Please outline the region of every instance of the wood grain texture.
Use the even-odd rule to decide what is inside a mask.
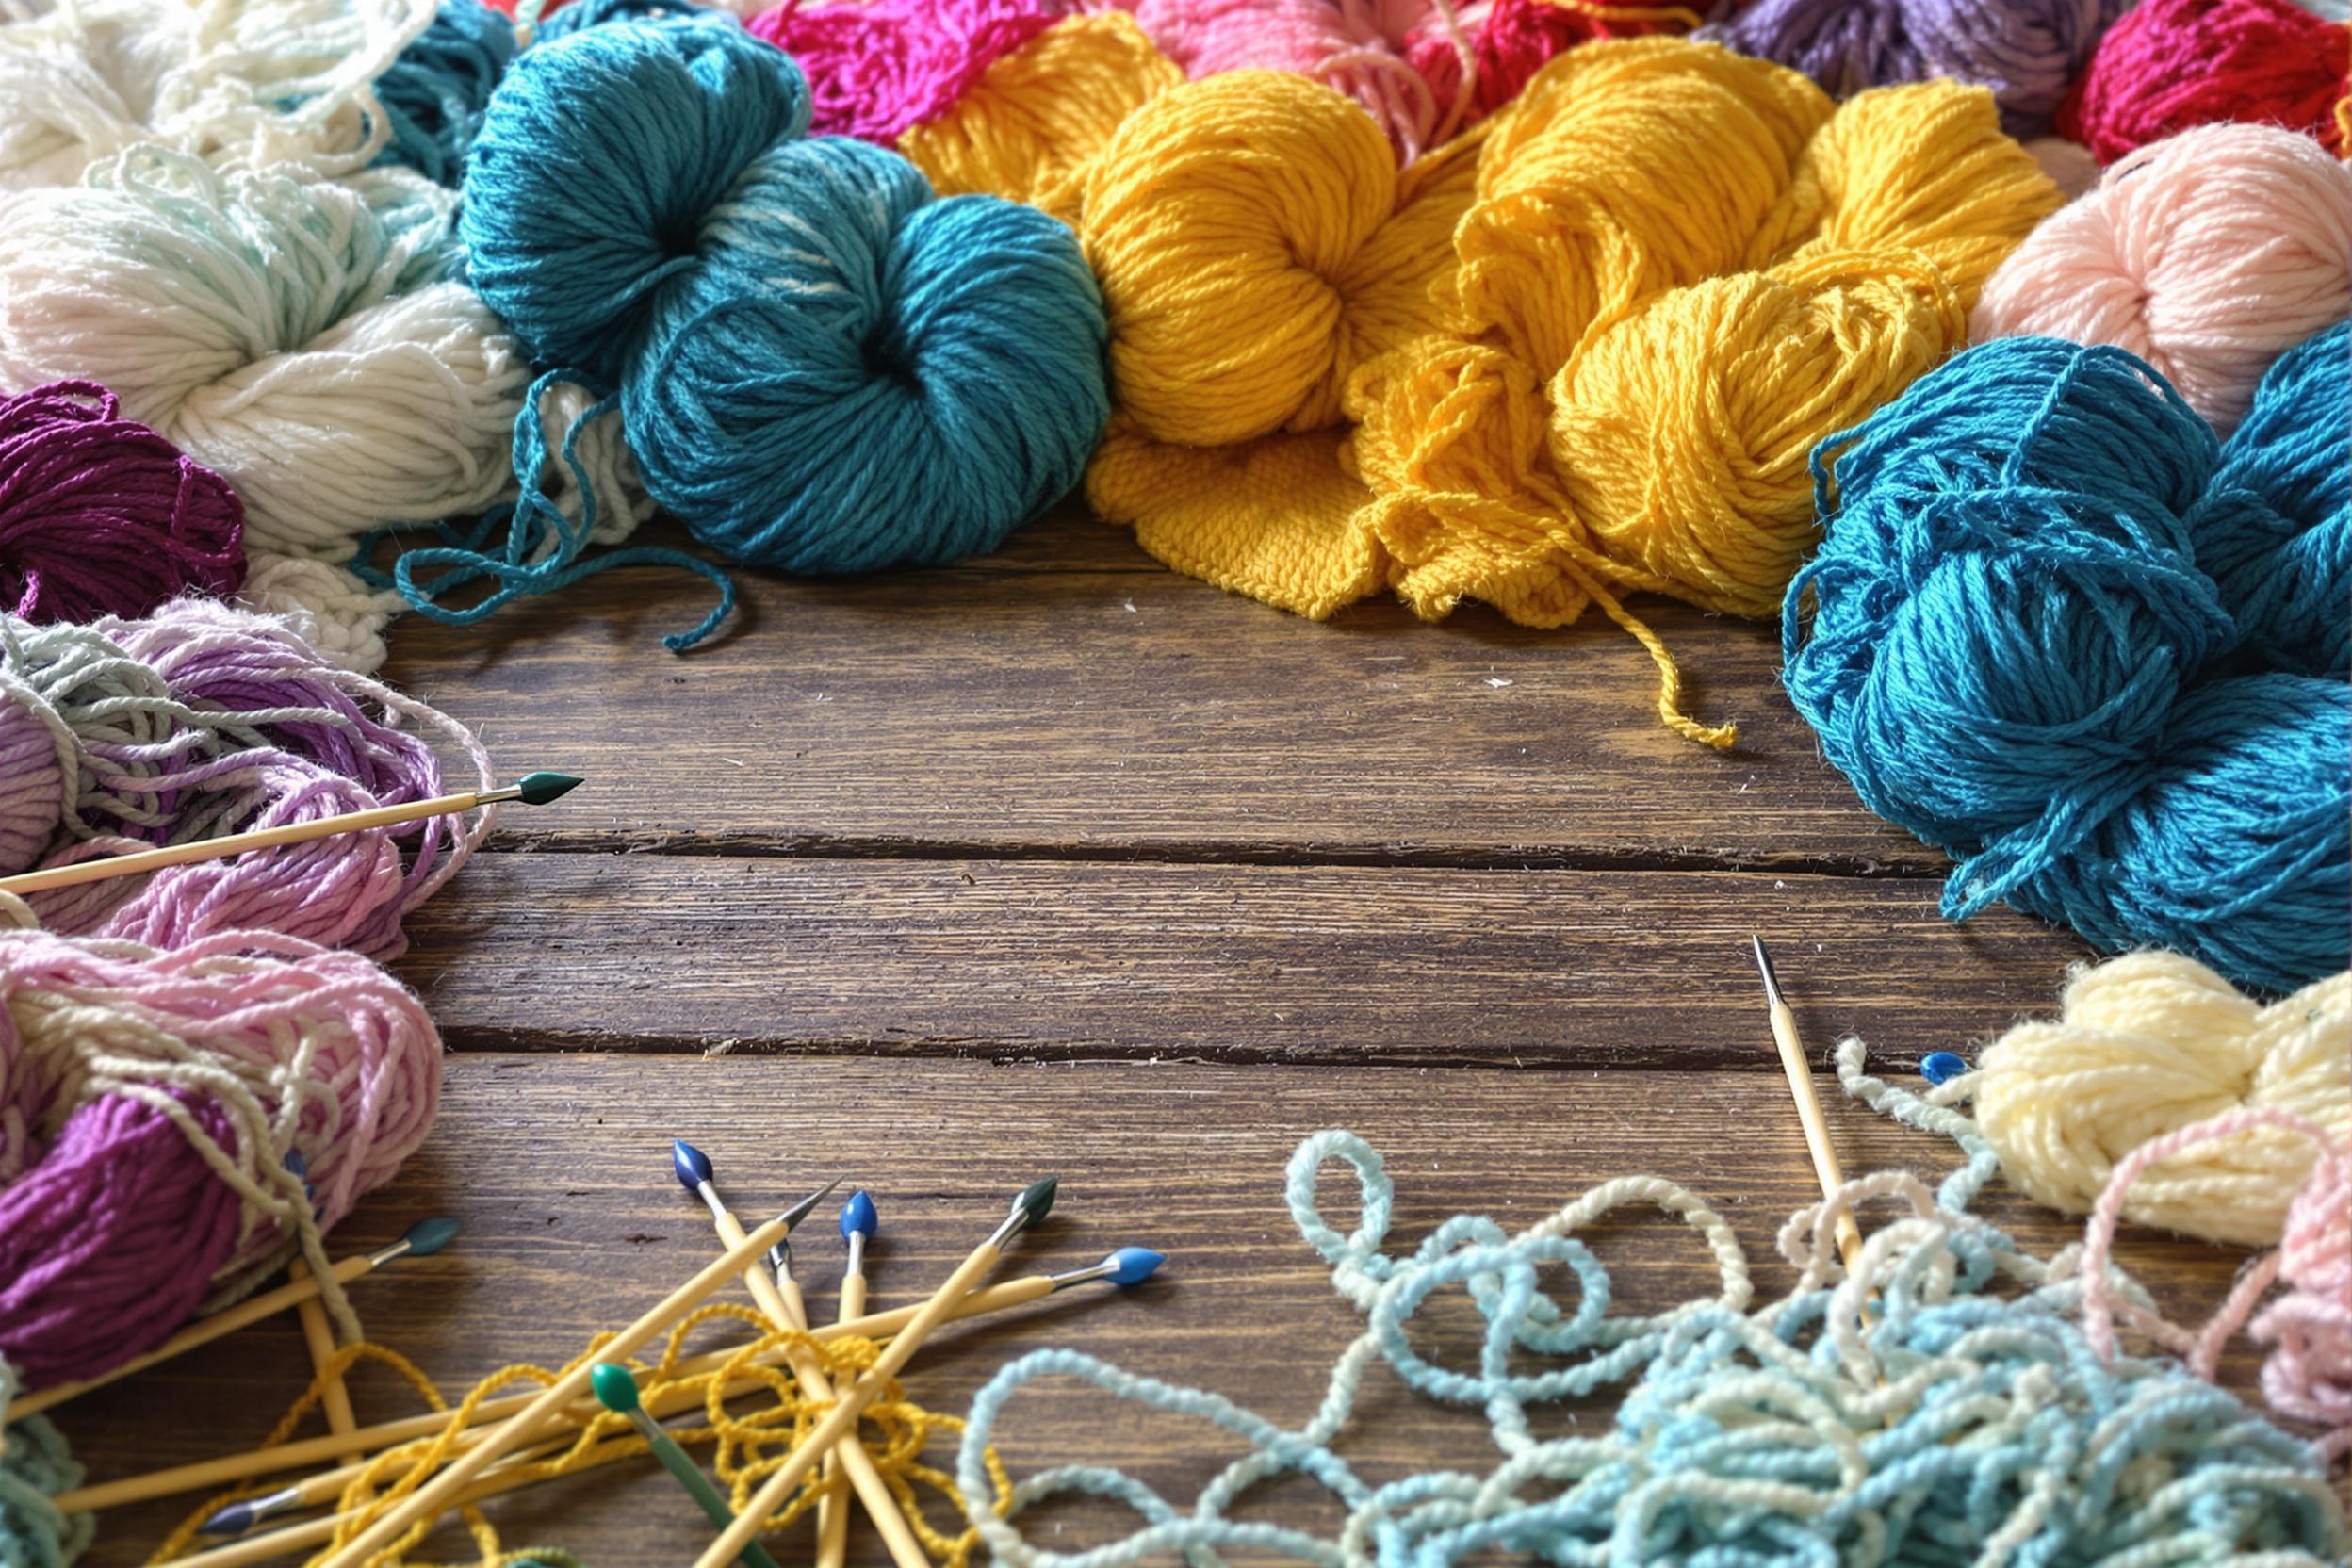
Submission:
[[[561,768],[592,780],[557,812],[512,816],[508,842],[769,854],[896,855],[922,844],[957,855],[1341,860],[1482,866],[1756,867],[1939,875],[1943,859],[1861,808],[1778,689],[1778,629],[1645,600],[1640,608],[1683,662],[1696,715],[1742,725],[1742,749],[1720,755],[1674,737],[1656,721],[1654,666],[1633,641],[1597,616],[1563,632],[1530,632],[1473,605],[1442,625],[1423,625],[1395,602],[1369,602],[1318,626],[1158,568],[1120,529],[1063,514],[1025,530],[1001,556],[947,571],[784,582],[743,572],[742,621],[721,643],[675,658],[658,641],[707,612],[710,586],[681,572],[615,571],[465,630],[405,623],[384,678],[477,727],[512,767]]]
[[[1101,1056],[1359,1063],[1743,1067],[1771,1071],[1774,1059],[1747,938],[1758,930],[1785,955],[1786,982],[1816,1042],[1858,1030],[1891,1053],[1961,1048],[2052,1002],[2060,971],[2084,951],[2074,939],[2004,910],[1956,928],[1936,913],[1936,885],[1913,880],[1709,873],[1468,872],[1428,869],[507,855],[483,857],[466,872],[466,896],[432,902],[410,920],[416,945],[402,967],[459,1048],[764,1050],[1058,1059]]]
[[[909,1390],[934,1408],[956,1409],[1013,1354],[1052,1344],[1088,1350],[1134,1371],[1216,1388],[1288,1425],[1311,1413],[1326,1369],[1359,1326],[1291,1225],[1282,1199],[1283,1167],[1299,1137],[1327,1125],[1351,1126],[1383,1152],[1397,1186],[1396,1244],[1409,1247],[1448,1214],[1475,1208],[1516,1229],[1613,1175],[1642,1171],[1689,1184],[1734,1222],[1766,1291],[1785,1290],[1792,1274],[1772,1252],[1777,1224],[1815,1195],[1785,1086],[1762,1075],[880,1062],[477,1055],[453,1058],[437,1135],[390,1187],[369,1199],[338,1232],[337,1248],[381,1244],[425,1212],[458,1215],[467,1230],[444,1254],[386,1268],[354,1295],[372,1335],[416,1358],[449,1390],[516,1360],[556,1364],[657,1299],[717,1251],[706,1216],[669,1178],[666,1139],[681,1133],[710,1151],[731,1203],[754,1220],[836,1172],[874,1187],[884,1225],[871,1266],[877,1307],[918,1298],[994,1220],[1010,1192],[1047,1170],[1065,1178],[1056,1215],[1014,1258],[1016,1274],[1087,1262],[1117,1244],[1152,1243],[1171,1257],[1162,1278],[1125,1296],[1091,1289],[1015,1315],[950,1329],[914,1363]],[[220,1353],[99,1392],[59,1413],[101,1478],[250,1446],[308,1375],[291,1317],[248,1331]],[[673,1568],[708,1537],[671,1480],[647,1462],[514,1495],[495,1510],[509,1543],[570,1545],[597,1568]],[[1186,1498],[1233,1449],[1202,1430],[1054,1383],[1014,1407],[1003,1452],[1018,1472],[1084,1457],[1130,1467],[1169,1494]],[[1347,1451],[1372,1475],[1429,1462],[1491,1467],[1483,1423],[1377,1380]],[[1712,1277],[1693,1234],[1659,1216],[1607,1224],[1594,1237],[1627,1305],[1648,1309],[1697,1294]],[[1949,1145],[1877,1119],[1822,1080],[1830,1123],[1854,1171],[1904,1163],[1935,1173],[1952,1163]],[[2125,1259],[2177,1302],[2217,1292],[2236,1253],[2133,1235]],[[162,1503],[111,1512],[89,1568],[129,1565],[179,1514]],[[2001,1192],[1984,1211],[2038,1251],[2064,1242],[2073,1226]],[[795,1248],[815,1311],[829,1311],[841,1250],[821,1225]],[[363,1420],[416,1408],[374,1373],[354,1380]],[[1333,1167],[1324,1187],[1328,1214],[1353,1223],[1353,1183]],[[1439,1314],[1438,1355],[1460,1358],[1459,1318]],[[886,1561],[863,1527],[853,1532],[853,1564]],[[1296,1523],[1322,1516],[1288,1491],[1275,1506]],[[1072,1517],[1070,1546],[1101,1519]]]

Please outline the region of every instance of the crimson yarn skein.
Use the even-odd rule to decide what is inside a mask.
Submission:
[[[2352,26],[2322,18],[2287,0],[2143,0],[2108,29],[2060,109],[2054,124],[2061,135],[2087,146],[2103,165],[2149,143],[2198,125],[2221,122],[2267,123],[2312,136],[2341,156],[2346,150],[2336,106],[2346,95],[2347,70],[2352,70]]]
[[[192,461],[150,427],[121,416],[119,400],[102,384],[60,380],[0,401],[0,607],[35,623],[144,613],[187,592],[223,596],[239,587],[244,578],[242,503],[224,479]]]

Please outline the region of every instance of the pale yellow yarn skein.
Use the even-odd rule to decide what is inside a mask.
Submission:
[[[2008,1179],[2038,1201],[2068,1213],[2089,1213],[2117,1166],[2141,1145],[2166,1133],[2240,1107],[2270,1107],[2295,1112],[2342,1142],[2352,1139],[2352,973],[2339,973],[2266,1006],[2241,993],[2211,969],[2179,955],[2147,951],[2078,971],[2065,992],[2060,1018],[2019,1024],[1984,1052],[1977,1071],[1948,1085],[1939,1098],[1973,1097],[1973,1119],[1997,1150]],[[2219,1137],[2148,1168],[2131,1187],[2122,1212],[2132,1222],[2247,1247],[2278,1243],[2292,1198],[2310,1173],[2315,1146],[2309,1137],[2263,1126]]]

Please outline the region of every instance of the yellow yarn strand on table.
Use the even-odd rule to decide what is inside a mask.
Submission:
[[[2342,1144],[2352,1141],[2352,974],[2338,974],[2268,1005],[2259,1004],[2205,966],[2177,955],[2151,952],[2125,956],[2078,972],[2066,990],[2059,1019],[2017,1025],[1983,1053],[1977,1070],[1936,1090],[1936,1100],[1973,1099],[1973,1119],[1996,1149],[2008,1178],[2036,1200],[2068,1213],[2088,1213],[2116,1167],[2141,1145],[2170,1132],[2242,1107],[2294,1112]],[[2254,1127],[2234,1132],[2152,1166],[2129,1188],[2122,1213],[2132,1221],[2220,1242],[2260,1247],[2278,1242],[2293,1198],[2310,1173],[2316,1150],[2312,1139],[2280,1127]]]

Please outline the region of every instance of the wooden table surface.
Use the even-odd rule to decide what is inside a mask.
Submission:
[[[1850,1169],[1947,1167],[1952,1150],[1845,1103],[1825,1069],[1831,1041],[1859,1031],[1893,1074],[1937,1047],[1968,1051],[2052,1000],[2078,941],[2003,909],[1957,928],[1937,916],[1941,858],[1863,811],[1777,689],[1777,629],[1642,605],[1685,666],[1696,714],[1741,724],[1740,750],[1709,753],[1658,727],[1648,659],[1605,621],[1535,634],[1475,607],[1436,627],[1379,603],[1315,626],[1168,573],[1113,528],[1066,515],[960,568],[829,582],[741,577],[746,607],[730,636],[683,658],[658,642],[703,614],[709,588],[682,573],[627,570],[465,629],[402,622],[385,678],[477,727],[507,769],[562,768],[592,781],[556,808],[513,813],[453,886],[414,917],[402,973],[426,998],[450,1046],[440,1122],[423,1152],[336,1233],[337,1253],[378,1246],[427,1213],[460,1217],[461,1241],[356,1287],[368,1330],[455,1390],[507,1363],[560,1363],[694,1272],[714,1250],[705,1216],[668,1176],[668,1137],[702,1144],[737,1207],[755,1219],[835,1173],[872,1189],[884,1220],[871,1275],[879,1305],[922,1296],[1036,1174],[1061,1175],[1062,1204],[1017,1265],[1064,1267],[1136,1242],[1170,1255],[1163,1278],[1124,1296],[1099,1290],[948,1333],[914,1364],[911,1395],[954,1411],[1014,1352],[1062,1345],[1234,1396],[1278,1422],[1303,1421],[1357,1323],[1285,1217],[1282,1171],[1303,1135],[1347,1125],[1390,1156],[1404,1243],[1462,1208],[1524,1224],[1611,1175],[1645,1171],[1696,1187],[1734,1218],[1767,1291],[1786,1287],[1772,1233],[1816,1189],[1769,1037],[1746,936],[1773,943]],[[309,1377],[290,1317],[63,1408],[59,1420],[98,1480],[253,1445]],[[640,1462],[507,1498],[496,1511],[509,1544],[566,1545],[596,1568],[677,1568],[708,1535],[668,1477]],[[1236,1450],[1216,1434],[1056,1386],[1015,1405],[1003,1450],[1017,1473],[1081,1454],[1128,1466],[1180,1500]],[[1413,1462],[1492,1463],[1482,1422],[1376,1382],[1350,1450],[1376,1478]],[[1663,1222],[1612,1226],[1602,1248],[1631,1302],[1665,1304],[1707,1288],[1707,1265],[1690,1233]],[[2182,1312],[2218,1297],[2238,1255],[2140,1235],[2125,1254]],[[139,1561],[192,1499],[105,1514],[94,1568]],[[2043,1251],[2076,1229],[2001,1191],[1987,1211]],[[824,1226],[798,1249],[815,1310],[829,1315],[841,1252]],[[370,1375],[355,1387],[363,1420],[410,1413],[409,1396]],[[1334,1511],[1284,1489],[1265,1516],[1331,1524]],[[886,1560],[861,1524],[852,1561]]]

